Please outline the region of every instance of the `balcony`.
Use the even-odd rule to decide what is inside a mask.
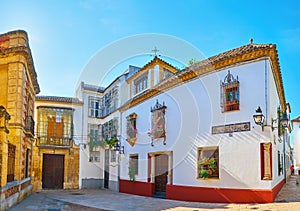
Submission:
[[[59,137],[41,136],[43,137],[38,137],[37,142],[37,146],[40,147],[51,148],[55,147],[60,148],[68,148],[72,147],[72,139],[68,137]]]
[[[32,116],[27,116],[26,118],[25,127],[25,131],[32,134],[33,136],[34,134],[34,128],[35,124],[34,120]]]
[[[237,100],[234,100],[230,101],[226,101],[225,104],[225,111],[228,111],[239,110],[239,101]]]

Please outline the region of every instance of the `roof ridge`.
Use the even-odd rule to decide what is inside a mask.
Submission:
[[[80,98],[74,97],[68,97],[58,96],[42,95],[38,95],[37,97],[36,95],[36,100],[43,100],[47,101],[60,102],[64,102],[71,103],[69,102],[76,103],[81,103],[83,102],[78,99]]]

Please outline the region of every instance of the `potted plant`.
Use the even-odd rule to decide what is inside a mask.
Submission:
[[[207,178],[211,177],[211,176],[216,170],[216,159],[214,158],[206,158],[206,157],[200,160],[199,161],[199,178],[207,179]]]
[[[136,178],[135,177],[135,166],[133,165],[129,165],[129,172],[128,173],[130,181],[134,182]]]

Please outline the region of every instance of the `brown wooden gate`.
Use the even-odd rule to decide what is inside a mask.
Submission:
[[[155,155],[155,193],[165,193],[166,191],[166,185],[168,181],[167,174],[168,176],[168,155],[166,154],[157,154],[159,155]]]
[[[45,189],[63,189],[64,175],[64,155],[47,154],[43,154],[43,160],[42,179],[42,188]]]

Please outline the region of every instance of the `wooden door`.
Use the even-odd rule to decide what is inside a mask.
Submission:
[[[155,155],[155,192],[158,193],[166,192],[166,185],[168,181],[168,155],[166,154],[158,154],[160,155]]]
[[[42,188],[49,189],[63,189],[64,175],[64,155],[44,154],[43,155],[43,160],[42,179]]]
[[[107,188],[108,190],[109,186],[109,151],[107,148],[105,151],[105,161],[104,176],[104,188]]]

